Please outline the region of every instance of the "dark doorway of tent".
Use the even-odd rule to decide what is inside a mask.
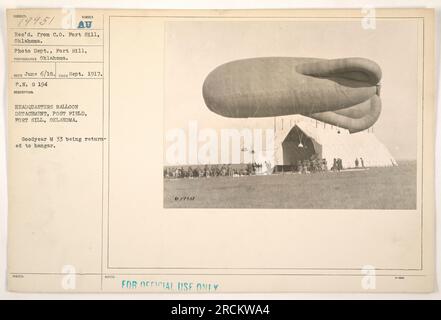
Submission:
[[[277,172],[286,171],[296,171],[298,170],[297,166],[299,162],[303,162],[305,160],[310,160],[316,157],[320,157],[321,153],[321,145],[308,136],[296,125],[290,130],[290,131],[282,143],[283,153],[283,165],[277,166],[276,170]]]

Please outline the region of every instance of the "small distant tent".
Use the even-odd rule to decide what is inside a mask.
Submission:
[[[332,166],[334,158],[340,158],[344,168],[354,168],[356,158],[361,166],[361,158],[365,167],[377,167],[396,166],[397,162],[384,145],[378,139],[373,132],[364,131],[356,133],[350,134],[348,130],[338,127],[328,125],[311,120],[307,120],[301,116],[300,121],[298,117],[293,123],[286,121],[285,126],[279,127],[275,132],[275,165],[289,166],[296,165],[299,160],[311,159],[311,157],[316,157],[326,159],[329,168]]]

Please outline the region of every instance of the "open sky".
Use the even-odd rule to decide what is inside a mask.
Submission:
[[[324,21],[201,21],[189,22],[179,21],[167,23],[165,39],[165,128],[188,128],[188,121],[196,120],[200,129],[211,128],[218,130],[224,128],[273,128],[273,119],[229,119],[213,113],[206,107],[202,97],[202,84],[208,73],[219,65],[232,60],[255,57],[274,56],[308,57],[325,58],[364,57],[377,62],[381,68],[383,76],[381,82],[382,115],[374,126],[374,131],[379,140],[385,144],[396,159],[417,159],[418,73],[418,20],[381,19],[376,21],[376,29],[364,29],[360,20],[343,21],[334,20]]]

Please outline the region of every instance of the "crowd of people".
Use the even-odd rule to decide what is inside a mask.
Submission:
[[[262,164],[256,163],[249,163],[251,164],[237,165],[226,164],[220,165],[212,165],[169,167],[164,168],[164,178],[170,179],[183,178],[203,178],[216,177],[235,176],[233,177],[255,175],[262,171]],[[330,171],[338,172],[344,169],[341,158],[334,158],[333,163],[330,169],[328,169],[328,164],[325,158],[312,157],[311,159],[299,160],[297,161],[296,165],[290,166],[288,170],[281,172],[291,171],[295,173],[302,174]],[[364,167],[364,162],[363,158],[355,158],[355,168]]]
[[[211,177],[234,176],[242,176],[253,175],[257,172],[262,168],[262,164],[253,163],[240,166],[234,166],[230,164],[218,165],[211,165],[180,167],[172,167],[164,168],[164,177],[169,179],[178,178],[207,178]]]
[[[301,174],[315,172],[321,172],[326,171],[328,170],[327,159],[314,158],[310,160],[306,159],[302,161],[303,160],[298,160],[297,163],[295,170],[297,173]]]
[[[283,166],[279,166],[275,170],[282,173],[291,172],[302,174],[321,172],[324,172],[329,170],[335,172],[339,172],[344,169],[343,162],[341,158],[334,158],[332,165],[329,169],[328,164],[326,158],[320,158],[315,155],[313,155],[310,159],[298,160],[295,165]],[[355,167],[349,167],[352,168],[365,168],[364,162],[363,158],[355,158]]]

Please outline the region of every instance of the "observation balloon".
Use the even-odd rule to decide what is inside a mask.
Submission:
[[[236,118],[261,117],[270,117],[300,114],[337,126],[347,129],[352,133],[364,130],[372,126],[377,120],[381,112],[381,101],[379,95],[379,83],[381,79],[381,68],[374,62],[364,58],[321,59],[313,58],[275,57],[263,57],[231,61],[219,66],[209,73],[203,84],[202,92],[205,103],[210,110],[222,116]]]

